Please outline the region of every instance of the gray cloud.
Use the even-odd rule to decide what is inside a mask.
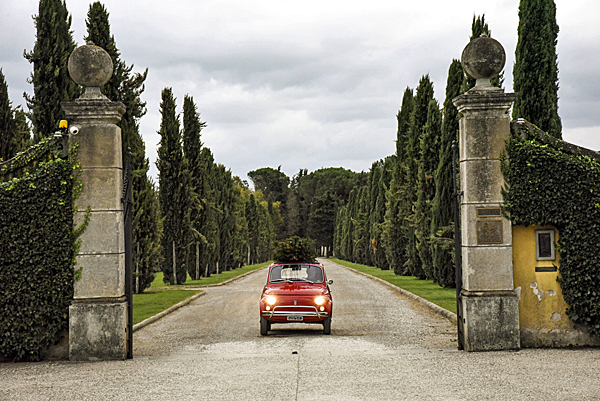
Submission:
[[[278,167],[291,176],[301,168],[344,167],[358,171],[369,169],[372,162],[392,154],[395,149],[396,115],[406,86],[415,87],[423,74],[429,73],[434,85],[436,98],[443,103],[448,68],[453,58],[458,58],[469,38],[472,15],[485,13],[494,37],[504,44],[507,54],[505,90],[512,91],[511,75],[517,36],[518,0],[483,2],[477,0],[402,2],[281,1],[247,2],[236,0],[209,1],[179,0],[169,2],[105,0],[105,4],[111,15],[111,28],[123,58],[129,64],[134,63],[137,71],[150,68],[143,100],[147,101],[148,113],[140,123],[150,160],[155,161],[158,140],[160,91],[166,86],[173,87],[180,106],[186,93],[193,96],[208,127],[203,132],[203,142],[214,152],[216,161],[230,167],[233,173],[244,178],[248,171],[265,166]],[[599,46],[600,28],[596,21],[600,5],[582,0],[556,0],[559,26],[560,112],[565,130],[565,138],[584,146],[599,148],[596,137],[600,137],[600,79],[595,73],[600,66]],[[37,0],[0,3],[0,66],[7,78],[13,103],[22,104],[22,93],[33,91],[26,81],[32,66],[22,58],[23,49],[32,50],[35,32],[31,16],[37,13]],[[75,39],[81,44],[85,31],[86,2],[66,0],[72,16]]]

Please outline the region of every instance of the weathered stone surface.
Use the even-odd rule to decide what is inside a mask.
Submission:
[[[99,125],[111,124],[115,124],[120,121],[125,111],[125,105],[121,102],[112,102],[105,98],[79,99],[73,102],[62,102],[61,106],[65,113],[70,125],[101,124]]]
[[[472,247],[462,246],[463,270],[463,289],[471,291],[495,291],[514,290],[512,259],[512,248],[509,246],[478,246]]]
[[[478,218],[477,215],[477,209],[483,207],[496,207],[500,210],[500,204],[487,203],[487,204],[482,203],[480,204],[462,204],[460,213],[462,232],[467,234],[462,236],[461,240],[463,246],[478,246],[477,225],[477,221],[494,220],[502,220],[502,245],[508,246],[512,245],[512,230],[511,223],[506,219],[502,217]]]
[[[113,69],[113,64],[110,56],[103,48],[90,44],[86,44],[75,49],[71,54],[68,60],[68,70],[71,77],[77,84],[86,87],[100,87],[109,81],[112,75]]]
[[[124,252],[124,234],[123,211],[92,211],[88,227],[81,236],[81,245],[79,254],[112,254]],[[75,220],[79,225],[83,220],[85,213],[80,210],[75,216]]]
[[[490,79],[497,76],[502,70],[505,64],[506,58],[504,49],[500,43],[494,39],[490,38],[486,35],[482,36],[471,41],[464,49],[461,58],[461,64],[468,75],[476,80],[476,86],[471,90],[501,90],[498,88],[493,88],[490,82]]]
[[[521,342],[521,346],[525,348],[540,348],[551,347],[556,348],[563,347],[600,346],[600,338],[591,336],[585,327],[581,326],[576,329],[569,330],[534,328],[521,328],[520,334]]]
[[[468,118],[462,118],[460,122],[463,132],[474,133],[485,133],[481,135],[466,135],[460,139],[460,160],[482,159],[498,159],[501,154],[505,153],[505,141],[508,139],[510,131],[510,120],[507,116],[501,118],[486,116],[481,116],[477,118],[470,117]]]
[[[506,115],[516,97],[516,93],[504,93],[500,91],[470,91],[466,93],[458,96],[452,100],[458,111],[466,117],[476,116],[483,117],[502,117]]]
[[[126,303],[107,303],[93,304],[75,303],[69,307],[69,360],[74,361],[121,360],[126,358],[126,326],[127,310]]]
[[[122,168],[122,158],[121,131],[119,127],[113,124],[87,124],[79,126],[80,130],[79,135],[70,137],[71,145],[79,144],[78,154],[78,158],[83,168]]]
[[[513,293],[499,295],[479,294],[462,295],[462,300],[465,336],[464,347],[465,351],[486,351],[520,349],[520,338],[518,312],[518,297]]]
[[[120,297],[124,295],[125,291],[125,286],[124,282],[125,274],[125,256],[123,252],[117,254],[77,255],[77,268],[82,267],[81,274],[81,278],[74,283],[74,299],[83,299]]]
[[[123,182],[122,169],[118,168],[87,168],[82,170],[81,175],[81,180],[85,183],[85,187],[77,201],[79,210],[85,210],[87,206],[94,204],[95,211],[120,211],[124,208],[121,201]]]
[[[460,166],[460,174],[461,188],[464,193],[461,202],[470,204],[477,203],[483,204],[488,203],[499,204],[503,202],[502,191],[504,184],[504,178],[501,172],[501,164],[499,160],[493,160],[480,159],[476,160],[461,161]]]

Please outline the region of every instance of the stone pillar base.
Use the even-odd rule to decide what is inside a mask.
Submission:
[[[462,295],[462,306],[464,322],[464,351],[480,351],[511,350],[520,348],[520,338],[518,305],[519,301],[517,295],[514,291],[474,292],[468,292],[464,291]]]
[[[102,303],[87,299],[85,303],[76,301],[69,308],[69,360],[74,361],[120,360],[126,359],[126,353],[127,305],[126,301],[114,303]]]

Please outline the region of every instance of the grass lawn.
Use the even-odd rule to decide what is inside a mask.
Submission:
[[[202,291],[200,290],[187,290],[184,286],[217,284],[251,271],[259,269],[269,265],[272,262],[267,262],[259,264],[244,266],[240,268],[215,274],[210,277],[199,280],[192,280],[188,274],[188,280],[182,285],[171,286],[162,282],[163,272],[156,273],[156,276],[150,287],[142,294],[133,294],[133,324],[138,323],[167,309],[172,306]],[[152,289],[158,287],[164,287],[166,286],[171,287],[168,289]]]
[[[219,273],[220,274],[214,274],[209,277],[198,280],[193,280],[188,273],[187,279],[183,286],[196,285],[194,286],[203,285],[217,284],[251,271],[259,269],[268,266],[272,261],[262,263],[253,265],[247,265],[240,268]],[[154,280],[151,284],[150,288],[157,287],[163,287],[168,286],[174,288],[180,287],[181,285],[172,286],[163,282],[163,272],[157,272]]]
[[[456,313],[456,290],[452,288],[445,288],[441,287],[430,280],[420,280],[412,276],[400,276],[395,274],[393,270],[382,270],[375,267],[352,263],[334,258],[330,258],[331,261],[382,279],[403,289],[421,297],[449,311]]]
[[[176,289],[174,290],[147,290],[141,294],[133,294],[133,324],[138,323],[167,309],[172,306],[202,291],[199,290],[192,290]]]

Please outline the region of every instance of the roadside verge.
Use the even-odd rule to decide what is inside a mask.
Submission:
[[[402,294],[407,297],[416,301],[426,306],[434,312],[446,318],[456,325],[457,317],[455,313],[443,308],[428,300],[404,289],[385,280],[380,278],[358,270],[351,267],[345,266],[330,259],[324,259],[331,263],[335,263],[335,264],[351,271],[369,278],[375,281],[377,281],[387,286],[393,290]]]
[[[207,294],[203,291],[189,297],[165,310],[138,323],[133,326],[133,333],[148,325],[156,321],[180,308],[187,305],[196,299]],[[263,267],[239,275],[222,282],[213,284],[203,285],[197,285],[170,287],[153,287],[152,290],[189,290],[222,286],[230,283],[256,272],[263,270]]]

